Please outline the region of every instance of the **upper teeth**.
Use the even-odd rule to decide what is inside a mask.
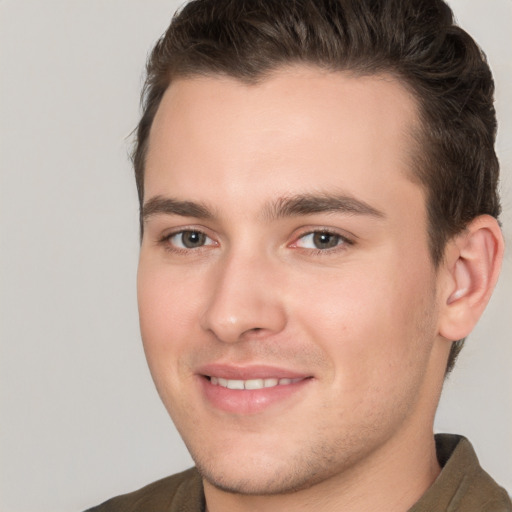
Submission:
[[[296,379],[284,378],[280,379],[276,378],[259,379],[237,380],[227,379],[211,376],[210,380],[213,385],[217,385],[231,389],[242,390],[244,389],[251,390],[273,387],[279,385],[287,385],[303,379],[298,378]]]

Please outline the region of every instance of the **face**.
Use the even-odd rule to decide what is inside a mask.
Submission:
[[[429,257],[424,192],[410,179],[413,142],[410,133],[416,126],[416,103],[399,83],[389,77],[359,77],[298,67],[280,71],[256,86],[221,77],[176,80],[166,92],[152,127],[145,176],[144,233],[140,256],[138,291],[142,337],[150,369],[161,397],[207,482],[222,489],[251,494],[284,493],[331,479],[377,461],[382,454],[430,433],[443,370],[437,345],[436,275]]]

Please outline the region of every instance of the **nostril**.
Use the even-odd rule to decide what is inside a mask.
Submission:
[[[241,337],[247,337],[253,335],[258,335],[260,332],[263,333],[265,332],[265,328],[255,327],[247,330],[242,333]]]

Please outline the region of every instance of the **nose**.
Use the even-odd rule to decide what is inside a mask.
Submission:
[[[216,270],[211,285],[211,290],[206,309],[202,317],[202,328],[211,332],[221,341],[227,343],[235,343],[256,335],[261,336],[273,334],[281,331],[286,326],[286,314],[282,296],[279,292],[278,277],[278,270],[262,257],[250,256],[246,257],[233,255],[222,262]]]

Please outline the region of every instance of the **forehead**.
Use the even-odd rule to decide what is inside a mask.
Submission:
[[[186,195],[200,194],[199,184],[210,183],[209,195],[221,190],[226,200],[228,191],[241,194],[243,187],[265,192],[264,182],[271,177],[275,191],[301,185],[309,189],[339,186],[372,189],[377,192],[381,184],[371,176],[378,174],[385,179],[405,178],[411,170],[412,154],[416,146],[411,134],[417,129],[418,119],[416,102],[405,87],[396,79],[388,75],[358,76],[343,72],[329,72],[314,68],[299,66],[280,70],[256,84],[247,84],[229,77],[210,76],[176,80],[166,91],[152,125],[146,164],[145,198],[178,189]]]

